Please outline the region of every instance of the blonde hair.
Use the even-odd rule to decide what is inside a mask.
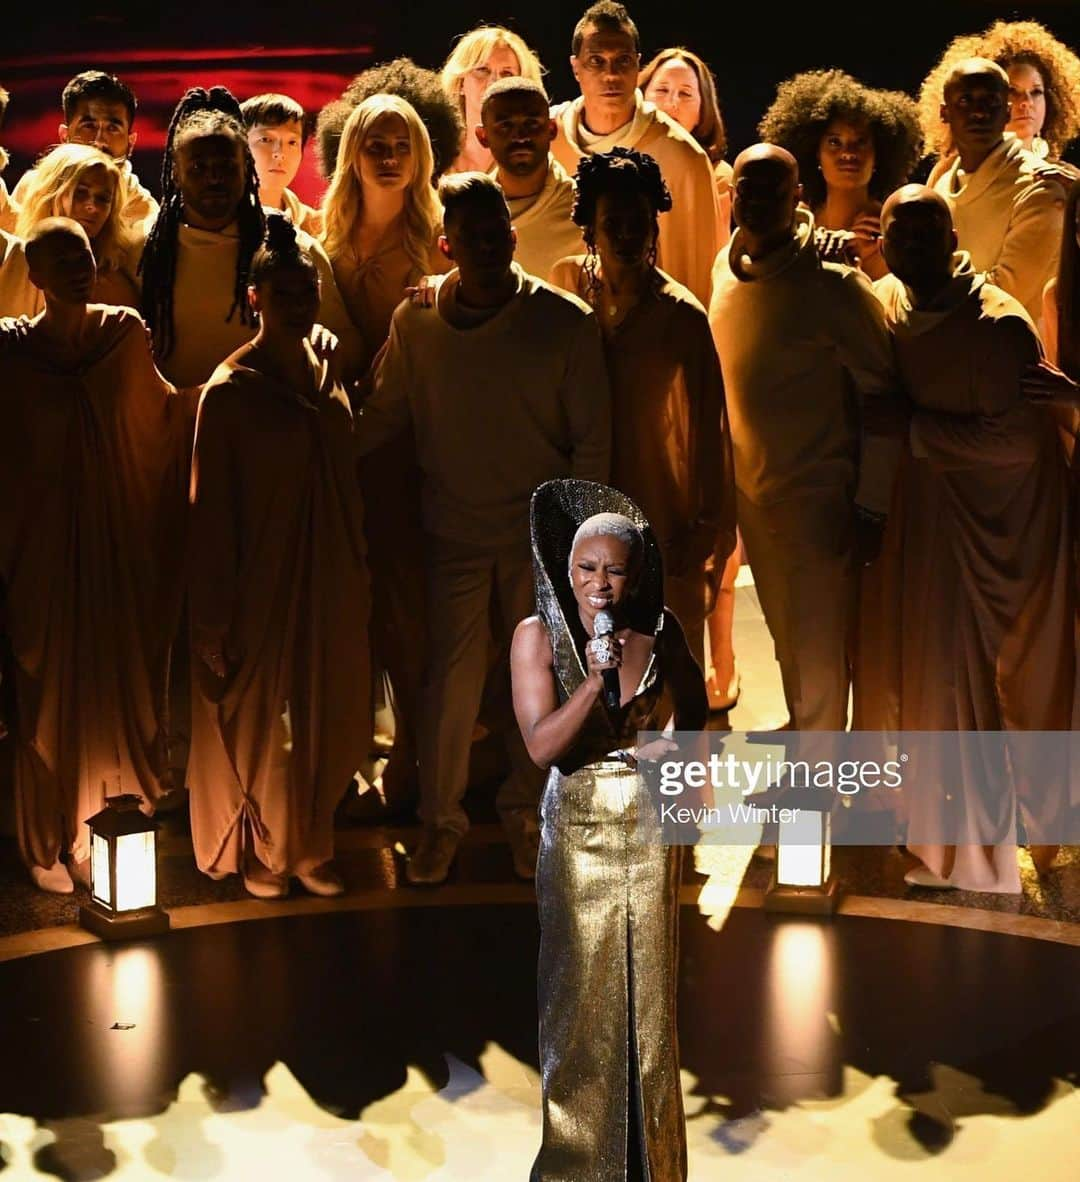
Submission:
[[[15,232],[18,237],[25,238],[36,225],[48,218],[56,216],[70,217],[70,208],[64,209],[66,201],[73,196],[81,177],[90,169],[103,167],[113,182],[113,198],[108,217],[91,245],[99,270],[118,270],[122,268],[134,239],[133,228],[123,219],[122,174],[116,161],[95,147],[70,143],[55,147],[36,164],[32,176],[32,181],[21,201]]]
[[[322,241],[330,258],[338,257],[350,250],[354,229],[363,217],[363,191],[359,175],[360,152],[374,122],[384,114],[398,114],[407,125],[414,172],[404,195],[404,247],[407,255],[421,275],[430,269],[431,253],[438,236],[442,213],[432,185],[434,165],[429,135],[416,110],[401,96],[380,93],[367,98],[352,111],[343,127],[333,178],[322,203],[324,223]]]
[[[462,35],[454,46],[441,71],[440,78],[444,91],[451,100],[457,103],[463,120],[465,116],[463,85],[464,78],[473,68],[484,63],[496,48],[504,47],[513,52],[518,61],[521,76],[538,84],[542,82],[543,68],[537,56],[519,35],[501,26],[493,25],[481,25]]]

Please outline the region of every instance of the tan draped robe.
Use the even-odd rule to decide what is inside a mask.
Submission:
[[[876,285],[893,333],[902,383],[914,407],[910,455],[901,471],[893,562],[897,575],[891,614],[901,642],[892,646],[900,728],[905,731],[1055,731],[1070,727],[1075,665],[1073,626],[1075,606],[1064,456],[1054,422],[1045,409],[1023,401],[1019,383],[1026,368],[1041,356],[1033,324],[1015,299],[975,275],[962,259],[950,286],[929,309],[914,309],[903,286],[891,275]],[[1064,776],[1041,775],[1035,784],[1025,774],[1022,751],[1012,752],[1013,774],[996,765],[927,792],[928,775],[910,801],[911,844],[933,870],[940,871],[943,844],[961,843],[951,881],[962,888],[1019,891],[1013,822],[1018,799],[1033,841],[1051,843],[1067,797]],[[987,860],[981,845],[996,847]]]
[[[299,392],[232,359],[217,369],[200,401],[193,461],[189,592],[192,634],[193,720],[188,776],[194,849],[199,868],[215,877],[242,869],[247,850],[275,874],[306,873],[333,857],[333,813],[353,773],[368,754],[371,733],[367,641],[369,602],[361,496],[356,477],[351,414],[346,394],[311,355],[312,391]],[[222,641],[229,669],[225,679],[216,678],[196,652],[204,640]]]
[[[89,834],[82,822],[103,807],[104,795],[132,791],[151,803],[159,797],[166,768],[164,698],[168,645],[176,624],[191,401],[175,392],[154,367],[143,322],[133,311],[90,305],[85,359],[75,366],[62,364],[40,349],[26,320],[0,326],[4,429],[0,449],[0,577],[6,587],[6,628],[14,654],[17,710],[16,799],[18,840],[27,864],[48,867],[70,848],[80,862],[89,855]]]
[[[731,444],[726,425],[723,379],[706,312],[689,291],[659,271],[653,288],[605,340],[605,357],[611,393],[613,430],[611,484],[636,502],[651,525],[664,557],[665,603],[678,615],[694,657],[704,665],[705,567],[723,532],[735,533],[735,507]],[[551,277],[554,284],[586,299],[583,255],[561,261]]]
[[[0,229],[0,317],[34,317],[44,308],[43,294],[30,281],[23,240]]]

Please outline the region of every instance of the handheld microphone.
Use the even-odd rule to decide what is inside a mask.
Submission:
[[[609,710],[615,711],[619,709],[621,704],[621,693],[619,673],[618,668],[602,669],[605,704]],[[612,637],[612,644],[619,643],[614,639],[615,623],[612,614],[605,610],[600,610],[594,618],[594,636],[598,638],[602,636]]]

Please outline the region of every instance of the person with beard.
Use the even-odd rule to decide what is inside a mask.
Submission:
[[[84,228],[69,218],[47,218],[31,229],[25,249],[31,280],[44,292],[45,310],[32,319],[0,321],[0,365],[4,374],[5,429],[0,438],[0,580],[5,590],[5,629],[14,658],[16,830],[20,853],[39,889],[71,894],[74,880],[89,884],[90,835],[84,821],[103,808],[105,795],[139,793],[149,811],[167,788],[164,695],[169,640],[174,632],[182,550],[174,541],[182,532],[193,403],[173,389],[155,368],[143,322],[132,310],[88,303],[96,277],[94,257]]]
[[[117,77],[99,70],[88,70],[77,75],[66,84],[61,97],[63,120],[58,129],[59,143],[76,143],[95,147],[116,160],[121,172],[120,215],[134,230],[157,215],[157,203],[132,170],[130,158],[137,136],[134,127],[137,105],[136,98],[130,87]],[[14,206],[21,206],[25,194],[36,185],[35,168],[23,175],[12,194]]]
[[[581,229],[574,224],[571,216],[575,194],[574,182],[549,151],[557,130],[550,116],[548,96],[540,84],[517,76],[494,83],[485,95],[477,138],[491,152],[496,166],[495,174],[506,199],[517,238],[515,261],[527,272],[547,280],[556,261],[582,250]]]
[[[246,299],[250,261],[263,238],[265,221],[258,195],[257,175],[238,103],[228,90],[216,86],[209,91],[194,87],[183,96],[170,123],[162,169],[162,209],[148,231],[139,266],[142,285],[142,311],[154,338],[155,355],[163,372],[179,387],[191,387],[205,382],[219,363],[256,335],[255,317]],[[321,247],[305,234],[300,241],[319,269],[321,296],[318,321],[338,337],[345,370],[359,366],[360,344],[337,287],[329,259]]]
[[[1037,325],[1041,316],[1043,288],[1056,272],[1062,214],[1065,198],[1061,173],[1024,149],[1017,137],[1004,135],[1009,118],[1009,79],[1002,67],[987,59],[973,58],[958,64],[945,82],[940,117],[947,124],[957,158],[933,186],[949,205],[961,249],[969,253],[974,271],[985,273],[988,282],[1018,299]]]
[[[506,646],[518,621],[532,612],[531,560],[528,543],[528,509],[531,493],[542,481],[571,474],[606,480],[610,458],[611,426],[607,381],[596,319],[586,305],[526,273],[513,261],[514,237],[506,202],[495,180],[486,173],[459,173],[443,178],[438,191],[445,213],[440,247],[456,269],[433,280],[429,302],[404,301],[394,313],[387,345],[376,365],[373,387],[356,427],[360,452],[365,455],[412,424],[420,472],[428,619],[427,657],[419,720],[420,815],[425,829],[406,869],[410,883],[444,882],[469,822],[464,807],[471,739],[480,708],[490,655]],[[513,771],[496,798],[519,876],[531,879],[535,870],[539,776],[512,724],[505,735]]]
[[[644,99],[637,87],[640,64],[639,33],[626,8],[613,0],[598,0],[580,18],[573,33],[571,67],[582,92],[579,98],[552,108],[558,131],[551,152],[567,172],[573,176],[582,156],[623,146],[649,154],[657,161],[672,198],[672,209],[660,219],[657,264],[707,306],[710,295],[711,268],[722,241],[720,205],[709,157],[694,137]]]

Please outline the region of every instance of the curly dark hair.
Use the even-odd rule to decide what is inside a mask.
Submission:
[[[571,214],[572,222],[582,228],[587,243],[592,235],[598,201],[601,196],[616,193],[641,193],[649,200],[655,215],[672,209],[672,197],[657,162],[651,155],[624,147],[616,147],[607,152],[584,155],[580,161],[576,174],[577,191]]]
[[[826,186],[818,165],[820,141],[828,125],[837,118],[868,126],[874,143],[875,165],[869,187],[870,195],[880,202],[907,180],[921,156],[923,141],[915,102],[903,92],[872,90],[841,70],[803,72],[782,83],[758,128],[762,140],[787,148],[797,160],[806,203],[814,210],[826,200]]]
[[[323,108],[318,118],[316,131],[320,168],[324,178],[331,179],[336,166],[338,146],[344,126],[353,109],[367,98],[379,93],[398,95],[413,106],[428,131],[434,158],[434,180],[443,174],[459,155],[464,136],[464,126],[456,103],[445,94],[438,74],[417,65],[406,56],[368,69],[357,75],[339,98]]]
[[[994,61],[1006,70],[1013,64],[1022,63],[1033,66],[1041,75],[1045,88],[1046,114],[1041,134],[1054,158],[1060,156],[1080,131],[1080,58],[1036,21],[997,21],[984,32],[955,38],[946,49],[942,57],[925,79],[920,90],[919,109],[928,150],[940,156],[952,150],[948,126],[941,121],[940,112],[946,81],[958,65],[969,58],[980,57]]]

